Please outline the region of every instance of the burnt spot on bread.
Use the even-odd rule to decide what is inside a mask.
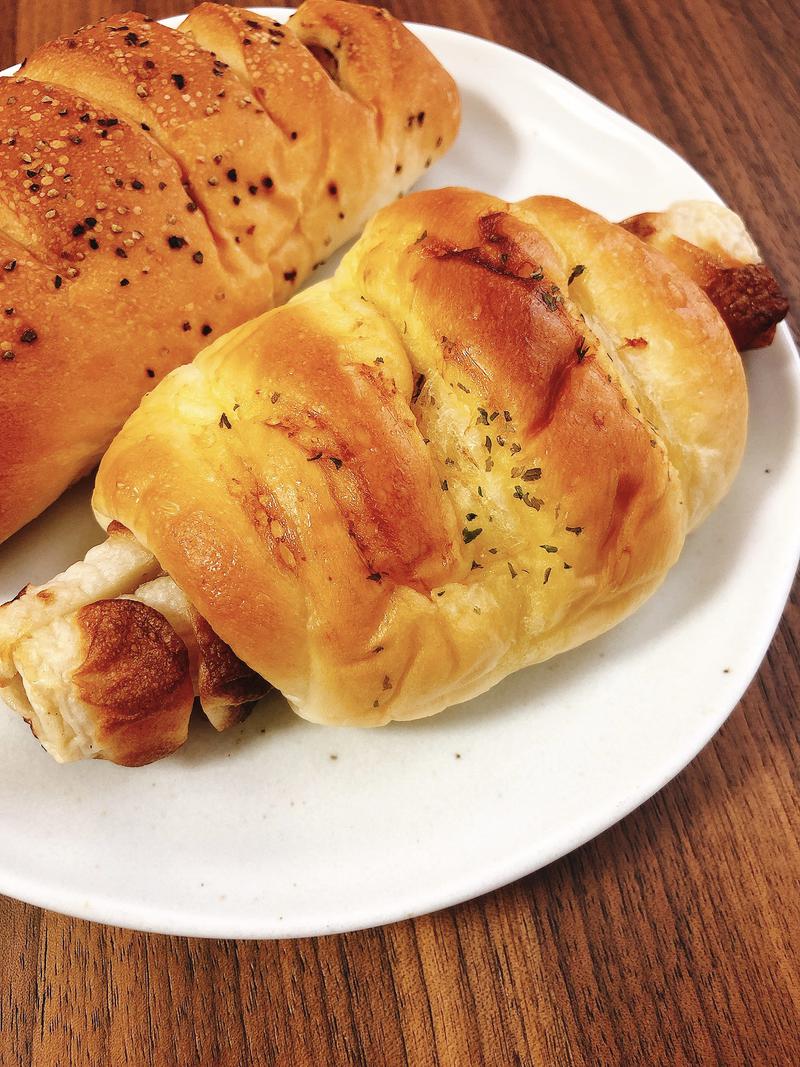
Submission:
[[[481,244],[461,249],[424,232],[415,243],[424,255],[436,259],[460,259],[522,284],[527,288],[538,293],[549,310],[555,311],[562,301],[557,287],[552,284],[545,288],[544,275],[541,265],[534,263],[526,252],[502,229],[509,216],[503,212],[494,212],[479,218],[478,222]]]

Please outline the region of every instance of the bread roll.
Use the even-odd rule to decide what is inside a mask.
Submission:
[[[281,690],[297,713],[315,722],[367,726],[428,715],[483,692],[504,676],[599,635],[630,613],[657,588],[680,552],[686,534],[720,500],[736,473],[746,439],[747,397],[742,365],[724,321],[700,288],[666,257],[623,228],[569,201],[541,196],[513,205],[466,189],[416,193],[378,213],[333,277],[219,339],[148,395],[109,448],[99,470],[93,503],[101,521],[115,520],[106,552],[115,552],[114,587],[127,586],[143,604],[141,566],[157,559],[170,603],[184,596],[232,657]],[[44,590],[32,590],[0,612],[0,658],[8,686],[24,686],[29,704],[43,703],[19,651],[30,638],[42,649],[56,638],[43,630],[50,617],[36,602]],[[59,618],[76,605],[75,585],[91,596],[99,585],[68,574],[50,586]],[[148,734],[151,752],[179,744],[178,733],[167,727]],[[65,678],[68,694],[83,684],[71,659]],[[58,758],[73,758],[58,738],[46,747]],[[85,751],[115,758],[110,746]],[[165,619],[176,633],[182,631],[169,609]]]
[[[9,536],[94,466],[113,435],[144,393],[174,367],[187,362],[210,340],[288,297],[315,266],[356,233],[375,209],[397,197],[451,144],[457,130],[459,106],[454,83],[418,39],[384,11],[336,0],[308,0],[284,26],[244,10],[201,3],[176,31],[134,12],[109,18],[37,50],[17,77],[3,79],[0,89],[0,444],[0,541]]]

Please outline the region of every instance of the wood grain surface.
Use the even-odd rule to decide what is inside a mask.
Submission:
[[[655,798],[600,838],[557,863],[498,892],[432,916],[352,935],[287,942],[206,941],[139,934],[68,918],[0,898],[0,1064],[51,1067],[115,1065],[358,1065],[475,1067],[597,1065],[705,1065],[787,1067],[800,1064],[800,868],[798,677],[800,621],[796,591],[759,675],[724,728],[693,763]],[[499,41],[543,61],[655,133],[696,165],[746,220],[797,309],[797,265],[800,260],[798,7],[782,0],[594,0],[393,0],[392,10],[402,17],[446,25]],[[42,40],[129,5],[115,0],[0,0],[0,66],[20,58]],[[181,0],[140,4],[156,17],[178,12]]]

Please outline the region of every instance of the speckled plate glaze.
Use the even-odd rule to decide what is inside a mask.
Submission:
[[[748,451],[737,483],[713,517],[694,535],[661,590],[633,618],[585,647],[509,678],[485,696],[429,720],[370,731],[316,727],[294,717],[278,696],[264,701],[242,727],[220,736],[198,718],[181,753],[148,768],[128,770],[100,762],[58,766],[33,742],[24,722],[0,713],[0,891],[51,909],[119,925],[176,934],[235,937],[280,937],[321,934],[380,924],[453,904],[531,872],[598,834],[648,798],[690,761],[728,716],[759,666],[782,612],[800,549],[800,510],[800,373],[789,331],[782,326],[772,350],[747,357],[752,412]],[[539,192],[557,192],[617,218],[689,197],[716,197],[706,182],[671,150],[558,75],[517,53],[444,28],[414,27],[458,80],[464,103],[464,127],[455,149],[426,176],[424,185],[468,185],[513,199]],[[89,487],[84,484],[69,492],[42,517],[0,549],[0,599],[10,598],[27,580],[42,581],[77,558],[100,537],[89,511]]]

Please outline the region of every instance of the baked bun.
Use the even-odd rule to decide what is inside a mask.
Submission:
[[[217,335],[288,298],[312,269],[356,233],[374,209],[396,198],[451,144],[457,129],[460,105],[454,83],[420,41],[384,11],[338,0],[307,0],[285,26],[245,10],[201,3],[176,31],[136,13],[114,16],[38,49],[18,76],[0,82],[0,420],[0,541],[13,533],[94,466],[113,435],[145,392]]]
[[[102,522],[119,522],[235,658],[282,691],[298,714],[315,722],[367,726],[428,715],[483,692],[507,674],[578,645],[622,620],[658,587],[681,550],[687,532],[719,501],[736,473],[746,439],[747,397],[741,361],[724,322],[702,290],[676,265],[628,231],[569,201],[543,196],[512,204],[461,188],[415,194],[379,212],[333,277],[219,339],[149,394],[110,446],[98,473],[93,505]],[[8,685],[26,681],[17,648],[43,621],[25,614],[43,590],[31,590],[0,613],[0,663],[11,663]],[[132,554],[120,567],[140,567],[127,586],[141,588],[142,559]]]

